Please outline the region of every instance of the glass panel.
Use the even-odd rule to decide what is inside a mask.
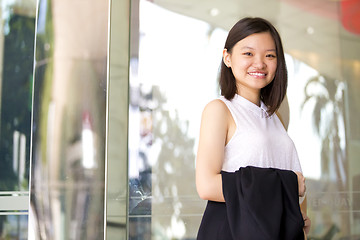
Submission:
[[[203,21],[177,14],[160,7],[147,1],[140,1],[139,14],[139,38],[131,40],[134,46],[139,45],[138,52],[134,50],[130,63],[130,96],[129,119],[129,218],[129,239],[194,239],[199,226],[205,202],[199,199],[196,192],[194,171],[195,163],[196,139],[202,110],[206,103],[217,96],[218,91],[216,81],[218,65],[221,59],[222,47],[227,32],[219,28],[213,29],[211,25]]]
[[[34,53],[34,46],[35,24],[36,4],[35,0],[24,1],[2,0],[0,6],[0,167],[0,239],[26,239],[27,234],[28,210],[29,195],[28,191],[29,187],[29,171],[31,124],[33,59]]]
[[[0,52],[1,56],[0,69],[1,73],[0,78],[0,102],[1,106],[0,131],[1,135],[0,140],[0,191],[11,191],[28,190],[29,168],[31,112],[31,107],[33,63],[34,47],[35,21],[36,3],[31,0],[26,4],[21,1],[1,1],[0,12],[2,17],[0,23]]]
[[[31,173],[31,188],[29,218],[29,237],[36,239],[104,239],[105,184],[106,133],[108,46],[109,1],[95,0],[88,4],[83,1],[63,0],[40,0],[38,9],[36,38],[33,111],[33,131]]]
[[[308,237],[314,239],[356,239],[360,237],[359,191],[360,167],[358,159],[360,155],[360,130],[357,119],[360,115],[359,81],[360,75],[360,50],[359,14],[350,10],[359,8],[359,1],[304,1],[286,0],[226,1],[178,1],[174,0],[156,1],[140,0],[139,17],[131,21],[139,21],[139,28],[132,26],[132,31],[140,33],[138,38],[131,38],[131,44],[139,51],[132,51],[130,67],[129,154],[129,229],[129,239],[195,239],[205,202],[199,199],[195,191],[194,164],[201,112],[206,103],[219,96],[217,76],[222,50],[228,30],[241,16],[259,16],[270,20],[280,31],[285,49],[289,75],[288,94],[281,111],[288,127],[288,131],[297,148],[304,173],[307,178],[308,214],[312,220],[312,227]]]
[[[345,19],[354,21],[358,16],[344,10],[344,5],[355,1],[322,2],[319,8],[309,4],[299,4],[293,1],[285,1],[282,12],[284,16],[293,16],[302,15],[304,21],[295,22],[296,17],[291,18],[286,22],[279,22],[287,46],[289,79],[288,95],[290,115],[289,133],[297,146],[304,173],[307,178],[308,196],[308,213],[312,221],[312,227],[308,237],[335,239],[356,239],[360,237],[358,213],[360,209],[355,205],[360,189],[356,188],[355,179],[359,175],[360,167],[356,162],[360,152],[354,152],[351,148],[359,142],[359,137],[354,134],[358,128],[358,124],[353,121],[359,117],[358,110],[350,111],[354,106],[358,106],[360,102],[352,92],[359,90],[359,85],[354,85],[354,79],[359,79],[359,74],[356,68],[360,55],[354,56],[352,49],[359,49],[360,45],[359,32],[349,31],[346,26]],[[291,30],[286,27],[287,23],[295,26]],[[353,7],[360,6],[358,1]],[[343,43],[351,42],[351,46]]]
[[[3,215],[1,219],[2,224],[0,229],[1,235],[0,234],[1,239],[16,239],[23,240],[28,239],[28,218],[27,214],[25,215]]]

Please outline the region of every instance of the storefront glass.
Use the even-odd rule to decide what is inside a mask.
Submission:
[[[89,5],[83,1],[47,0],[2,0],[1,4],[0,71],[0,239],[38,239],[50,237],[54,239],[136,239],[195,239],[206,202],[198,197],[195,187],[195,163],[201,113],[206,103],[219,96],[217,77],[223,47],[227,32],[238,19],[247,16],[262,16],[275,24],[283,39],[289,76],[288,96],[281,109],[290,136],[294,140],[307,181],[308,214],[313,222],[308,239],[360,239],[360,128],[358,122],[360,115],[360,51],[360,0],[327,1],[297,0],[211,1],[167,0],[94,1]],[[34,134],[33,162],[30,170],[31,111],[35,114],[32,134]],[[33,94],[34,39],[37,33],[36,81]],[[32,190],[30,229],[28,223],[29,184]],[[35,32],[36,4],[39,4],[37,32]],[[32,110],[32,94],[36,104]],[[29,171],[33,178],[29,183]]]
[[[89,2],[68,0],[38,0],[34,73],[32,123],[31,172],[29,219],[29,239],[104,239],[105,231],[105,185],[106,153],[108,66],[108,49],[109,1],[99,0]]]
[[[360,239],[359,196],[359,185],[360,167],[358,162],[360,137],[358,123],[360,99],[356,93],[359,89],[360,67],[359,51],[360,47],[359,11],[350,11],[350,9],[359,9],[359,1],[298,1],[286,0],[260,1],[213,1],[196,3],[191,1],[151,1],[139,0],[138,16],[131,20],[140,22],[130,30],[136,32],[131,39],[129,129],[129,239],[195,239],[205,204],[197,195],[195,188],[194,170],[201,112],[207,102],[219,96],[217,77],[223,46],[228,30],[239,18],[247,16],[259,16],[269,20],[279,29],[285,49],[289,75],[289,82],[287,98],[280,111],[285,119],[289,134],[295,143],[307,181],[308,216],[313,220],[309,238],[318,239]]]

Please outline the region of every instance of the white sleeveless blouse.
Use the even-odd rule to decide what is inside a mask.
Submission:
[[[302,172],[297,152],[294,144],[288,135],[277,115],[268,116],[267,112],[267,108],[262,101],[260,107],[244,98],[236,94],[232,100],[230,101],[223,97],[219,97],[227,106],[232,115],[236,125],[236,129],[234,134],[228,143],[225,147],[225,153],[222,168],[223,171],[233,172],[237,170],[241,167],[251,166],[267,168],[276,168],[280,169],[298,171]]]

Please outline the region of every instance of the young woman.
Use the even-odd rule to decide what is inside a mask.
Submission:
[[[287,82],[287,72],[282,44],[279,34],[272,24],[261,18],[244,18],[237,22],[229,32],[223,52],[223,60],[221,65],[220,78],[221,97],[208,103],[203,112],[202,117],[198,150],[196,162],[196,185],[199,196],[203,199],[218,202],[224,202],[221,171],[234,172],[241,167],[251,166],[263,168],[274,168],[293,171],[297,174],[298,180],[299,196],[303,196],[305,192],[305,182],[295,147],[288,135],[277,114],[278,109],[286,94]],[[307,234],[311,225],[306,213],[306,200],[301,205],[305,228],[304,230]]]

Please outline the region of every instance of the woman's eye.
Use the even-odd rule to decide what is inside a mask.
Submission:
[[[244,52],[246,53],[243,53],[243,55],[250,56],[252,56],[252,53],[248,52]]]
[[[272,58],[276,58],[276,56],[272,54],[268,54],[267,57]]]

